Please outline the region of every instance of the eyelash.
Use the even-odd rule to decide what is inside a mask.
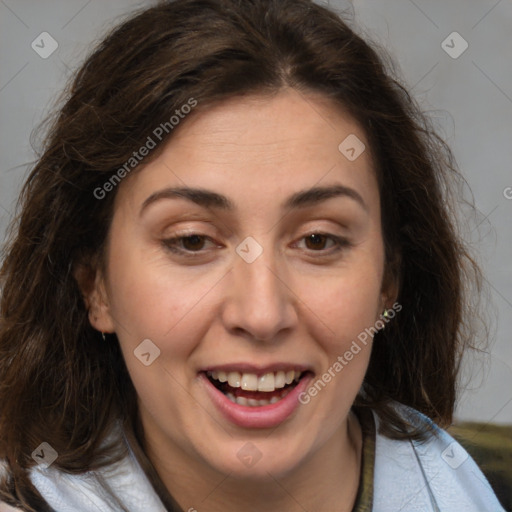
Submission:
[[[199,237],[207,240],[212,241],[210,237],[197,233],[187,233],[163,240],[162,241],[165,248],[176,254],[192,257],[198,257],[204,254],[204,250],[194,251],[187,250],[177,247],[180,241],[193,237]],[[315,250],[313,249],[307,250],[313,253],[320,253],[319,256],[329,256],[342,250],[352,246],[351,242],[347,239],[328,233],[317,231],[313,231],[301,237],[299,240],[303,240],[314,235],[326,237],[334,242],[334,249],[328,250],[329,249]]]

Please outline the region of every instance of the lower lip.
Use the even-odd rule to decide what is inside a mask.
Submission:
[[[212,401],[223,415],[231,422],[238,426],[246,428],[270,428],[275,427],[282,423],[296,411],[300,404],[298,398],[301,393],[305,391],[312,376],[309,374],[301,378],[297,385],[283,398],[276,403],[263,406],[254,407],[242,406],[233,402],[213,385],[204,373],[200,373],[200,379]]]

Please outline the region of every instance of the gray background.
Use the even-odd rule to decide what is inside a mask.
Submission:
[[[478,214],[468,219],[467,239],[477,251],[483,264],[490,296],[484,303],[494,321],[491,353],[484,358],[468,360],[464,374],[473,376],[457,407],[456,418],[501,423],[512,423],[512,241],[511,230],[512,208],[512,81],[512,2],[508,0],[396,0],[318,1],[323,4],[346,11],[355,29],[386,48],[398,65],[402,77],[422,107],[429,112],[440,132],[453,149],[458,163],[472,190]],[[0,0],[0,240],[4,239],[5,230],[10,219],[21,184],[35,158],[30,143],[30,136],[54,104],[63,85],[80,64],[92,44],[100,39],[107,29],[132,10],[153,3],[128,0]],[[58,48],[46,59],[41,58],[30,45],[43,32],[48,32],[58,42]],[[459,52],[463,41],[449,36],[456,30],[468,44],[467,50],[455,59],[441,47],[444,40],[450,52]]]

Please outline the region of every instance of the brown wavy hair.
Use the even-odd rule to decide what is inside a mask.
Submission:
[[[462,180],[449,150],[394,73],[383,52],[361,38],[335,13],[308,0],[173,0],[136,13],[112,31],[90,55],[65,91],[65,98],[52,123],[39,158],[22,189],[15,222],[11,225],[1,267],[0,372],[0,458],[7,463],[0,494],[6,502],[29,509],[47,510],[47,506],[31,484],[26,472],[35,464],[30,453],[45,440],[60,454],[53,466],[72,474],[101,468],[122,456],[119,447],[101,445],[117,418],[129,427],[136,412],[136,395],[114,334],[105,343],[89,323],[87,308],[77,281],[84,283],[104,261],[103,247],[112,217],[116,188],[99,201],[93,194],[142,146],[157,125],[194,97],[199,110],[240,95],[272,95],[287,87],[304,94],[317,93],[349,112],[365,130],[374,158],[381,198],[387,277],[399,280],[398,301],[404,308],[390,324],[376,335],[369,366],[357,403],[374,409],[382,419],[382,433],[391,437],[417,436],[390,405],[393,399],[419,410],[442,426],[451,423],[457,387],[457,375],[463,350],[473,342],[468,284],[480,283],[480,273],[456,229],[453,192]],[[148,162],[159,154],[158,148],[143,161]],[[171,130],[159,147],[173,135]]]

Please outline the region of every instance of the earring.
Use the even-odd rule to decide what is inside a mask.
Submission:
[[[101,332],[102,337],[103,341],[106,341],[106,337],[104,332]]]
[[[382,328],[379,330],[384,330],[387,322],[389,321],[390,317],[389,313],[387,308],[385,308],[381,316],[383,318],[384,322],[382,322]]]

